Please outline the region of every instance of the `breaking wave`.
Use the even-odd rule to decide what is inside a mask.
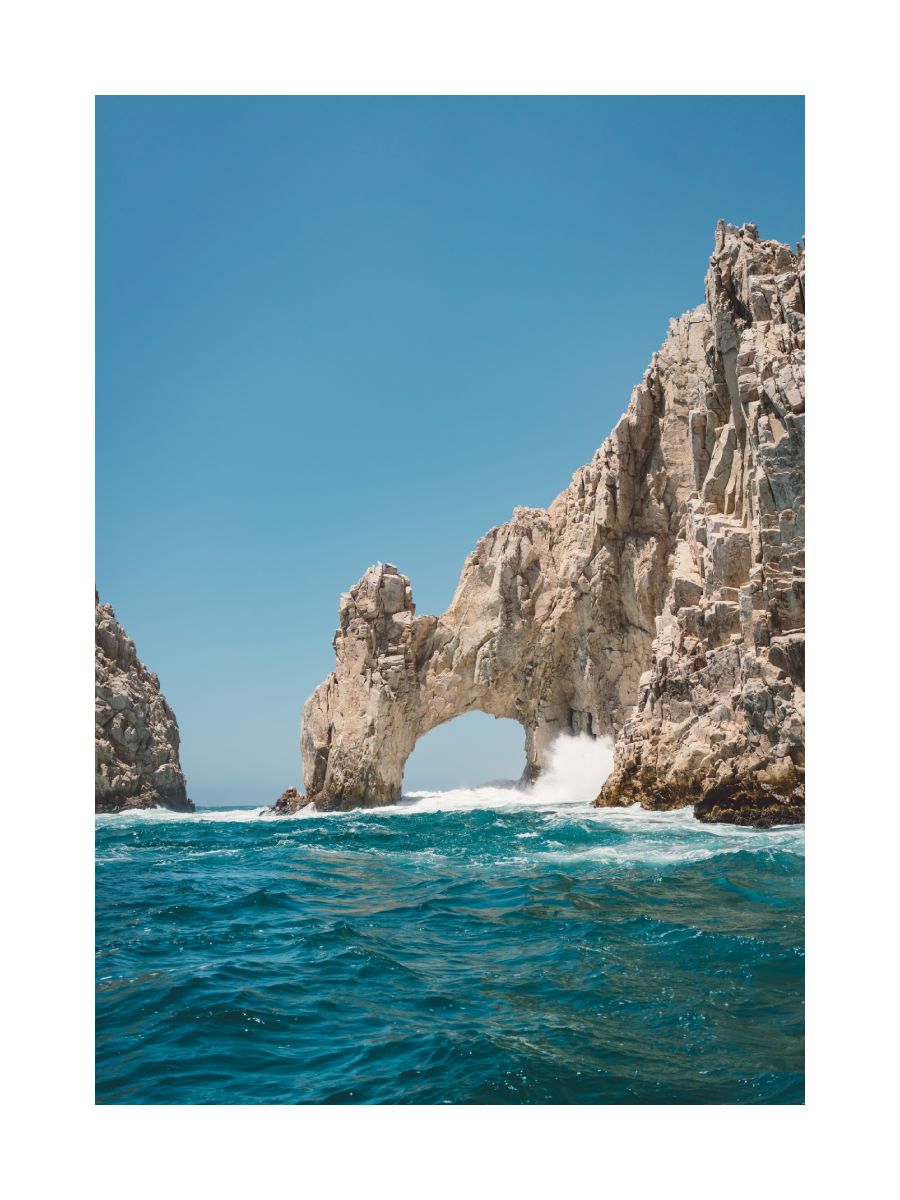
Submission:
[[[594,738],[586,733],[575,734],[558,736],[549,747],[547,765],[542,773],[530,788],[531,796],[537,800],[594,800],[613,769],[613,741],[608,738]]]

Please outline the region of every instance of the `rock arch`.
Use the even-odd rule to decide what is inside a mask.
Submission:
[[[524,750],[525,730],[518,720],[506,718],[497,718],[477,710],[471,710],[441,724],[419,738],[404,767],[402,786],[404,796],[412,792],[467,790],[486,786],[508,788],[520,783],[526,762]]]
[[[473,710],[516,720],[526,728],[526,775],[539,773],[549,742],[562,730],[614,736],[637,691],[640,676],[649,663],[656,621],[668,587],[675,537],[692,481],[689,441],[671,439],[669,462],[664,458],[667,386],[654,359],[612,435],[548,509],[516,508],[510,522],[488,531],[465,561],[458,589],[448,610],[441,616],[416,616],[410,581],[392,564],[375,564],[340,600],[340,628],[335,632],[336,669],[306,702],[300,726],[306,793],[323,810],[390,804],[399,798],[404,764],[419,738],[438,725]],[[709,327],[704,305],[679,323],[679,348],[687,355],[693,322]]]
[[[803,762],[805,320],[805,250],[761,240],[753,224],[738,229],[720,220],[706,281],[706,303],[670,322],[669,333],[613,432],[547,510],[516,507],[510,522],[488,531],[465,560],[454,600],[442,616],[416,616],[410,581],[391,564],[373,566],[341,599],[335,670],[303,706],[301,740],[307,796],[322,810],[389,804],[399,797],[404,765],[417,740],[432,728],[473,709],[518,720],[526,730],[527,773],[539,773],[549,742],[562,729],[616,737],[616,767],[598,802],[669,807],[712,796],[721,807],[729,795],[751,797],[783,777],[796,785]]]

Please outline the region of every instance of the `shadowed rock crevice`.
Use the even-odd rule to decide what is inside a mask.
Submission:
[[[794,770],[792,796],[803,786],[803,473],[804,387],[803,254],[720,221],[706,282],[706,303],[670,323],[670,331],[612,433],[548,509],[515,508],[511,521],[488,531],[465,561],[455,598],[442,616],[416,616],[410,581],[391,564],[376,564],[341,599],[335,670],[307,701],[302,714],[301,736],[306,794],[322,810],[388,804],[399,798],[404,765],[418,739],[438,725],[473,709],[519,721],[526,732],[526,778],[539,774],[552,738],[564,731],[616,737],[616,769],[597,802],[667,808],[699,801],[714,785],[744,796]]]

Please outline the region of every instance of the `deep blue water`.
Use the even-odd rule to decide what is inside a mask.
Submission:
[[[593,809],[583,802],[534,802],[515,792],[487,789],[404,801],[395,809],[284,819],[260,818],[258,809],[201,810],[189,816],[157,812],[97,817],[97,1100],[117,1104],[528,1104],[797,1104],[803,1102],[803,827],[757,830],[699,824],[688,810],[665,814]]]

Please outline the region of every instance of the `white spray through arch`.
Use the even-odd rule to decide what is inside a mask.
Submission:
[[[533,799],[544,801],[594,800],[614,766],[614,747],[611,738],[595,738],[584,732],[573,735],[560,734],[553,741],[547,752],[547,764],[528,792]]]

